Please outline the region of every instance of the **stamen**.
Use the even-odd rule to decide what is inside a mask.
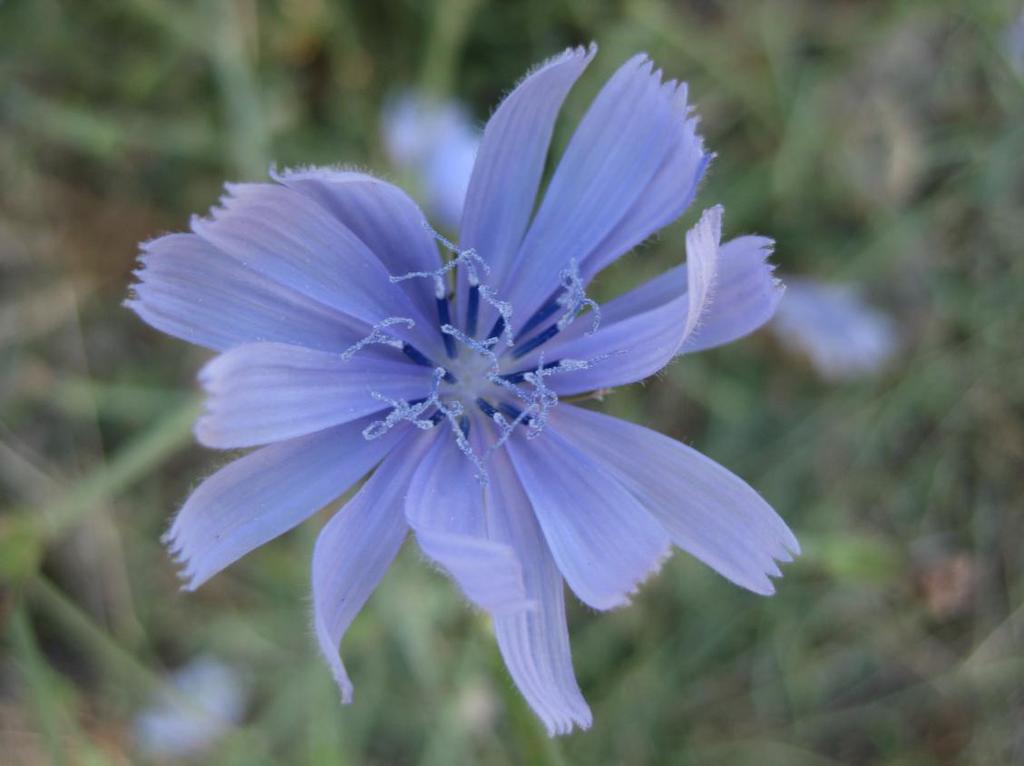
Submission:
[[[500,316],[495,322],[487,336],[489,338],[499,337],[504,333],[506,326],[506,319],[502,316]]]
[[[511,303],[497,299],[493,289],[486,285],[480,285],[479,290],[481,298],[498,311],[499,317],[487,338],[502,337],[506,346],[512,347],[513,343],[513,337],[511,324],[512,308]]]
[[[545,343],[570,325],[584,308],[590,307],[593,317],[593,325],[586,335],[592,335],[600,326],[600,308],[597,303],[586,295],[581,277],[575,259],[571,259],[568,267],[560,273],[561,284],[565,291],[552,302],[547,303],[533,315],[520,333],[520,337],[532,327],[538,326],[557,311],[559,307],[565,308],[565,312],[554,325],[549,326],[529,340],[517,346],[513,352],[513,358],[521,358]]]
[[[589,307],[593,314],[593,324],[590,330],[585,334],[590,335],[596,332],[600,324],[600,308],[597,303],[586,295],[585,288],[575,259],[570,259],[568,267],[560,273],[561,284],[566,292],[556,300],[558,304],[567,310],[558,321],[558,329],[563,330],[568,327],[585,307]]]
[[[443,367],[437,367],[434,371],[431,391],[428,397],[411,403],[404,400],[392,400],[375,391],[370,393],[373,398],[391,405],[393,409],[383,420],[374,421],[363,430],[362,434],[365,440],[371,440],[381,437],[400,422],[406,421],[410,422],[422,430],[428,430],[434,427],[437,423],[433,418],[425,419],[420,419],[421,415],[432,406],[443,407],[439,397],[439,389],[441,381],[445,379],[446,371]]]
[[[511,383],[519,383],[524,381],[526,373],[533,371],[531,370],[522,370],[517,372],[502,375],[501,377]],[[556,361],[543,364],[545,369],[550,369],[556,367],[560,364],[560,361]]]
[[[459,449],[474,465],[476,469],[475,477],[485,487],[489,482],[489,477],[484,462],[473,450],[468,440],[468,418],[463,418],[463,408],[460,402],[454,401],[449,406],[439,405],[439,409],[449,421]],[[466,422],[465,429],[459,421],[461,417]]]
[[[529,340],[522,344],[516,346],[512,353],[513,358],[519,359],[545,343],[559,333],[561,328],[556,324],[549,326]]]
[[[439,321],[442,326],[442,334],[446,352],[449,358],[454,359],[457,355],[454,341],[450,334],[444,333],[443,327],[450,326],[450,305],[447,296],[437,298],[437,306]]]
[[[343,361],[348,361],[360,350],[371,344],[381,344],[404,350],[405,343],[383,332],[384,328],[403,323],[408,328],[415,327],[415,322],[411,319],[403,317],[389,317],[373,325],[371,333],[342,352],[341,357]]]
[[[516,427],[522,423],[530,424],[532,420],[527,411],[521,411],[509,404],[502,408],[512,417],[512,422],[508,421],[501,412],[496,412],[492,418],[498,429],[500,434],[498,439],[492,444],[487,454],[487,458],[504,445],[512,435]]]
[[[476,337],[479,310],[480,296],[480,287],[478,284],[470,285],[468,296],[467,314],[466,323],[466,332],[469,337]]]
[[[483,398],[477,398],[476,403],[479,409],[490,418],[493,418],[498,412],[496,408]]]
[[[490,273],[490,267],[472,248],[464,250],[459,249],[456,245],[441,235],[424,220],[423,226],[433,237],[452,253],[456,256],[439,268],[431,271],[417,271],[395,276],[390,276],[389,279],[393,284],[415,278],[432,278],[435,282],[435,293],[437,297],[447,295],[448,289],[445,280],[448,274],[460,265],[464,265],[467,269],[467,276],[471,285],[480,283],[476,269],[477,265],[486,273]]]
[[[430,394],[425,398],[412,403],[402,400],[392,400],[377,392],[370,392],[374,399],[390,404],[393,408],[383,420],[374,421],[363,430],[362,435],[367,441],[379,438],[400,422],[408,421],[422,430],[429,430],[437,426],[443,419],[447,419],[452,429],[458,447],[473,463],[476,469],[476,478],[485,486],[489,480],[483,461],[473,450],[468,440],[469,422],[465,415],[463,405],[458,401],[445,402],[441,400],[439,391],[441,382],[446,379],[447,371],[442,367],[436,367],[434,372]],[[425,419],[420,416],[432,407],[437,410]]]
[[[450,324],[443,324],[440,329],[446,340],[446,343],[450,343],[454,346],[456,340],[482,356],[486,357],[491,361],[492,367],[496,368],[498,364],[498,360],[496,355],[491,349],[498,342],[498,338],[491,338],[482,342],[470,337],[457,328]]]

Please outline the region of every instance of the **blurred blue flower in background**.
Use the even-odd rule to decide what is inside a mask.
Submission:
[[[832,381],[848,380],[881,372],[894,356],[899,344],[894,324],[890,318],[864,301],[854,286],[845,284],[831,284],[811,279],[786,277],[787,290],[772,324],[774,333],[784,347],[797,354],[805,355],[821,378]]]
[[[427,211],[444,229],[457,231],[480,140],[479,133],[465,108],[453,102],[435,99],[424,93],[408,91],[386,103],[382,116],[384,147],[389,159],[396,168],[407,174],[415,181]]]
[[[682,83],[665,81],[645,56],[632,57],[607,82],[580,123],[534,213],[555,120],[567,94],[597,49],[571,49],[534,69],[501,104],[486,126],[469,183],[457,246],[435,234],[413,202],[398,188],[363,173],[309,168],[274,175],[275,183],[230,185],[220,207],[192,223],[192,233],[167,235],[146,244],[131,307],[153,327],[222,353],[200,372],[209,402],[195,429],[202,444],[223,449],[260,446],[201,483],[179,513],[167,537],[191,589],[342,495],[376,466],[376,471],[321,532],[313,555],[315,633],[347,703],[353,687],[337,653],[340,640],[412,530],[424,555],[453,578],[469,600],[492,616],[499,647],[515,683],[552,735],[591,725],[591,714],[573,675],[564,608],[563,579],[583,602],[599,610],[621,606],[676,544],[742,587],[765,595],[799,546],[782,519],[741,479],[689,447],[645,428],[567,403],[561,399],[643,380],[679,355],[731,342],[770,319],[783,292],[768,262],[772,241],[749,235],[721,244],[722,208],[710,207],[686,236],[686,262],[600,307],[585,292],[594,275],[685,212],[709,162]],[[439,259],[438,240],[451,256]]]
[[[1024,76],[1024,11],[1021,11],[1009,28],[1006,33],[1006,51],[1011,63],[1014,67],[1019,75]]]
[[[192,757],[207,749],[222,735],[240,722],[245,711],[247,693],[238,673],[232,667],[212,657],[202,656],[191,661],[170,676],[170,686],[136,717],[134,724],[134,737],[141,752],[149,758],[163,759]]]

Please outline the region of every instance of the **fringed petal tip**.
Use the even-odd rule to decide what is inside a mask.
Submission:
[[[528,70],[513,87],[512,90],[518,87],[531,77],[545,70],[563,63],[571,59],[582,59],[584,64],[588,64],[595,57],[598,50],[598,44],[592,41],[585,46],[581,45],[567,48],[563,51],[548,58]]]
[[[576,730],[585,731],[591,728],[593,721],[592,712],[586,704],[582,702],[582,706],[578,707],[568,714],[554,718],[550,714],[544,715],[537,713],[545,728],[549,737],[557,737],[569,735]]]
[[[200,579],[194,562],[181,543],[177,541],[168,544],[165,535],[165,547],[175,566],[175,575],[179,582],[179,590],[183,592],[193,592],[205,582],[207,578]]]

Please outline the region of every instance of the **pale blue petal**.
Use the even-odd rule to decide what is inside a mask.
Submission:
[[[669,154],[666,160],[628,212],[597,248],[585,258],[581,270],[586,282],[608,265],[681,216],[694,200],[700,183],[713,156],[705,151],[702,138],[697,132],[697,117],[681,118],[677,128],[680,134],[678,142]],[[688,114],[687,98],[688,88],[683,82],[675,92],[678,115]]]
[[[325,429],[378,411],[388,406],[373,396],[374,392],[391,399],[413,400],[427,395],[431,387],[431,369],[402,360],[401,355],[390,349],[391,359],[369,347],[347,361],[340,355],[276,343],[254,343],[236,347],[211,360],[200,372],[200,379],[208,395],[205,411],[196,424],[196,436],[203,445],[218,448],[246,447],[283,440]]]
[[[210,218],[194,218],[191,225],[195,233],[252,269],[313,299],[371,325],[390,317],[400,316],[415,320],[416,328],[395,327],[395,333],[408,341],[433,348],[439,345],[434,321],[417,308],[398,284],[391,284],[386,267],[354,233],[318,203],[304,194],[278,184],[229,184],[220,207],[212,209]]]
[[[142,245],[141,268],[135,272],[140,281],[133,287],[134,296],[125,303],[151,326],[176,337],[215,350],[224,350],[243,343],[259,341],[275,341],[332,351],[342,351],[370,332],[366,325],[246,267],[194,234],[170,234]]]
[[[596,53],[596,47],[571,49],[545,62],[529,73],[496,110],[486,126],[467,193],[460,234],[460,246],[475,250],[491,267],[490,283],[499,286],[518,250],[530,220],[543,171],[556,118],[570,89]],[[485,306],[485,319],[493,320],[495,315]]]
[[[552,554],[567,582],[580,599],[596,609],[609,609],[626,604],[631,593],[659,567],[669,548],[669,540],[661,526],[619,482],[569,442],[549,428],[536,439],[528,440],[518,433],[507,442],[507,449],[536,515]]]
[[[343,703],[352,702],[353,687],[339,656],[339,645],[346,630],[378,584],[401,547],[408,529],[404,513],[404,497],[420,451],[417,440],[411,440],[397,447],[353,498],[331,518],[320,533],[315,546],[312,564],[312,581],[314,624],[318,645],[340,689]]]
[[[400,426],[376,440],[365,440],[360,432],[370,423],[368,418],[259,449],[226,465],[199,485],[184,504],[165,538],[169,548],[183,566],[181,573],[189,590],[197,588],[213,576],[248,553],[296,526],[318,510],[339,497],[384,457],[407,430]]]
[[[714,278],[710,303],[703,313],[695,330],[685,339],[678,353],[691,353],[726,344],[745,336],[758,329],[771,319],[779,305],[786,288],[773,275],[774,266],[768,261],[773,249],[773,240],[758,236],[748,235],[731,240],[721,246],[717,272]]]
[[[676,166],[676,149],[692,154],[698,168],[702,153],[687,116],[686,98],[680,99],[680,86],[674,82],[662,83],[660,72],[652,72],[652,64],[643,56],[636,56],[623,65],[603,88],[581,122],[561,160],[512,267],[505,272],[504,293],[521,317],[528,317],[558,288],[560,272],[573,258],[587,274],[588,260],[596,254],[605,261],[622,254],[601,247],[604,242],[620,242],[625,247],[652,232],[645,230],[648,225],[664,219],[663,201],[671,195],[659,173],[663,168]],[[694,176],[676,179],[676,195],[684,201],[693,194]],[[652,212],[638,203],[653,185],[658,193],[650,198]]]
[[[483,488],[473,475],[472,465],[458,447],[445,422],[440,428],[445,430],[437,436],[413,477],[406,502],[406,516],[422,551],[454,579],[471,602],[493,614],[535,608],[526,595],[521,564],[511,546],[488,538]]]
[[[527,596],[538,605],[538,609],[493,615],[494,629],[500,650],[516,686],[552,735],[567,734],[574,725],[586,730],[591,725],[592,715],[579,689],[573,670],[565,612],[563,579],[549,550],[530,503],[505,452],[497,451],[489,464],[491,480],[486,492],[486,508],[489,533],[492,539],[512,547],[522,563]]]
[[[620,419],[565,404],[552,411],[545,436],[553,430],[577,446],[592,462],[594,474],[615,477],[665,527],[676,545],[698,558],[735,583],[759,594],[769,595],[775,590],[768,576],[780,573],[775,561],[790,561],[800,550],[798,542],[783,520],[749,485],[723,467],[698,452],[664,435]]]
[[[361,240],[380,261],[390,275],[398,276],[412,272],[428,272],[438,269],[441,265],[436,243],[426,227],[426,219],[414,201],[399,188],[382,180],[361,172],[319,168],[284,171],[274,177],[284,185],[311,197]],[[402,281],[401,286],[427,316],[432,316],[434,309],[434,286],[428,279]]]

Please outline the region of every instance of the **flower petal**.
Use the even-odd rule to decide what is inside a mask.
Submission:
[[[134,297],[125,303],[151,326],[181,339],[216,350],[224,350],[246,342],[275,341],[332,351],[342,351],[370,332],[366,325],[253,271],[194,234],[170,234],[144,244],[137,284],[133,286]]]
[[[362,241],[381,262],[390,275],[399,276],[412,272],[430,272],[441,266],[436,244],[428,232],[426,219],[417,205],[404,191],[389,183],[364,173],[324,168],[284,171],[275,176],[275,180],[312,198]],[[433,284],[428,280],[411,280],[401,283],[412,300],[430,317],[434,308]]]
[[[252,269],[313,299],[371,325],[390,317],[400,316],[415,320],[415,329],[396,328],[395,332],[412,341],[427,345],[433,350],[439,347],[437,333],[428,330],[435,324],[410,301],[402,288],[390,282],[388,272],[382,263],[354,233],[318,203],[302,193],[278,184],[229,184],[221,207],[212,209],[209,219],[193,218],[192,227],[196,234]]]
[[[226,465],[204,481],[191,495],[179,512],[166,537],[169,548],[183,565],[182,576],[187,579],[186,589],[193,590],[248,553],[289,530],[341,495],[389,452],[405,429],[400,427],[375,440],[365,440],[360,433],[370,420],[364,419],[259,449]]]
[[[593,463],[595,475],[607,475],[622,483],[665,528],[676,545],[695,556],[733,582],[758,594],[769,595],[775,590],[768,576],[780,574],[774,560],[789,561],[800,552],[799,544],[783,520],[749,485],[714,461],[675,440],[635,424],[570,405],[562,405],[550,414],[547,434],[553,430],[576,445]]]
[[[493,455],[490,465],[491,481],[486,490],[486,510],[490,538],[513,548],[522,564],[527,597],[538,605],[538,609],[494,614],[493,621],[497,641],[507,667],[517,687],[544,724],[550,735],[567,734],[576,725],[583,729],[591,727],[592,715],[579,689],[573,670],[564,604],[564,583],[532,510],[530,502],[505,452],[501,449]]]
[[[468,599],[481,608],[497,613],[533,608],[526,595],[521,564],[511,546],[488,539],[482,486],[473,475],[467,456],[460,451],[451,433],[443,432],[438,434],[413,477],[406,502],[406,517],[424,554],[441,566],[459,585]],[[447,431],[449,426],[445,424],[439,427]]]
[[[698,119],[690,115],[678,123],[679,139],[667,158],[628,212],[597,248],[584,261],[581,269],[584,280],[588,281],[605,267],[681,216],[694,200],[699,186],[713,155],[705,151],[702,137],[696,132]],[[689,114],[687,103],[688,87],[684,82],[678,86],[675,95],[678,114]]]
[[[405,494],[419,453],[420,440],[407,440],[392,452],[355,496],[329,520],[321,532],[315,545],[312,564],[312,583],[315,631],[319,646],[340,688],[343,703],[352,702],[353,687],[339,656],[339,645],[346,630],[376,587],[399,550],[408,530],[403,511]]]
[[[764,237],[749,235],[736,238],[721,246],[717,272],[714,278],[713,294],[694,331],[689,334],[680,346],[679,353],[691,353],[727,344],[756,330],[771,319],[779,305],[785,289],[781,282],[773,276],[774,266],[768,261],[773,249],[773,241]]]
[[[375,397],[374,393],[390,399],[415,399],[427,395],[431,387],[431,368],[386,357],[369,347],[348,361],[341,355],[275,343],[252,343],[233,348],[210,361],[200,372],[200,379],[208,395],[206,410],[196,423],[196,436],[203,445],[218,448],[246,447],[283,440],[325,429],[384,409],[388,405]]]
[[[512,267],[504,273],[515,278],[503,282],[504,299],[510,301],[522,317],[528,317],[558,289],[560,272],[573,258],[589,274],[588,260],[597,253],[601,262],[621,255],[601,246],[605,243],[628,245],[650,233],[645,226],[666,220],[662,205],[673,193],[664,186],[676,182],[675,197],[684,201],[693,194],[694,173],[685,178],[659,177],[659,170],[677,167],[676,149],[687,155],[689,164],[702,169],[700,142],[695,142],[692,121],[688,121],[685,95],[676,82],[661,83],[661,72],[652,72],[652,64],[643,56],[635,56],[620,68],[599,93],[577,129],[561,161]],[[653,186],[658,193],[650,198],[652,210],[637,204]],[[667,206],[669,213],[678,206]]]
[[[509,454],[536,515],[553,556],[570,587],[584,602],[597,609],[609,609],[628,603],[628,597],[646,577],[659,567],[669,548],[669,540],[661,526],[621,484],[570,443],[551,430],[546,430],[538,439],[528,440],[518,432],[507,443]]]
[[[544,167],[556,117],[569,90],[596,53],[596,47],[571,49],[545,62],[528,74],[496,110],[486,126],[466,196],[460,235],[460,246],[473,249],[492,267],[491,283],[498,285],[519,248],[531,216]]]

